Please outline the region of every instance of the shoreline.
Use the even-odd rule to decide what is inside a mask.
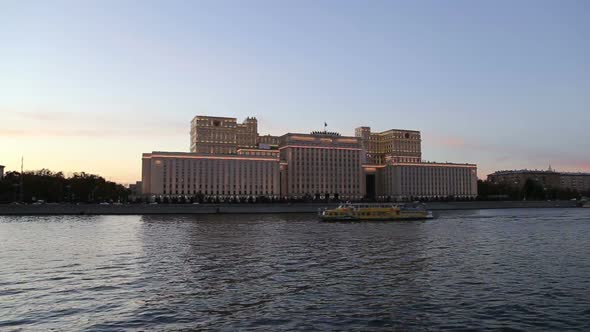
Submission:
[[[250,204],[243,204],[124,204],[120,205],[82,204],[59,204],[25,205],[0,204],[0,215],[20,215],[24,216],[31,215],[165,215],[198,214],[268,214],[291,213],[316,213],[320,208],[329,207],[336,207],[339,203],[296,203]],[[433,211],[456,210],[503,209],[550,208],[577,208],[578,201],[471,201],[469,202],[433,202],[425,203],[427,209]]]

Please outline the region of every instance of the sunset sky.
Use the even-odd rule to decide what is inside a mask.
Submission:
[[[99,174],[113,181],[128,183],[141,179],[141,153],[155,151],[189,151],[189,121],[196,115],[233,116],[241,121],[248,116],[258,117],[260,134],[279,134],[323,129],[324,120],[330,130],[353,136],[355,127],[365,125],[377,131],[395,128],[422,130],[424,160],[477,163],[480,178],[497,169],[546,168],[550,165],[557,170],[590,172],[590,1],[239,1],[208,1],[5,1],[0,4],[0,162],[8,171],[20,168],[20,157],[24,155],[26,170],[45,168],[67,172],[84,171]]]

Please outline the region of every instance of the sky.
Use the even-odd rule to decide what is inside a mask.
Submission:
[[[370,126],[375,132],[393,128],[421,130],[423,160],[477,163],[479,178],[495,170],[524,168],[590,172],[590,1],[541,1],[341,1],[254,1],[123,1],[0,1],[0,162],[8,171],[19,169],[22,155],[26,171],[44,168],[67,173],[87,171],[124,184],[141,179],[141,153],[155,151],[189,151],[190,121],[195,115],[230,116],[242,120],[251,115],[258,118],[260,135],[321,130],[325,121],[329,130],[352,136],[356,126]]]

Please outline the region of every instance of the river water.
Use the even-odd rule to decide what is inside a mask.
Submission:
[[[378,223],[320,223],[311,215],[121,216],[0,217],[0,330],[187,330],[202,329],[225,330],[437,330],[443,329],[590,330],[590,209],[514,209],[439,212],[437,220]]]

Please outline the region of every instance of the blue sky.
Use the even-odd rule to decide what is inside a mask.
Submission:
[[[87,170],[117,181],[130,182],[140,178],[140,153],[155,150],[189,150],[189,121],[196,114],[259,118],[259,133],[306,132],[322,128],[325,120],[331,129],[352,136],[355,126],[366,125],[376,130],[402,128],[422,130],[424,160],[478,163],[480,177],[496,169],[545,168],[550,164],[559,170],[590,171],[590,2],[584,1],[126,1],[8,1],[0,3],[0,163],[15,170],[23,153],[27,169],[49,168],[69,172]]]

